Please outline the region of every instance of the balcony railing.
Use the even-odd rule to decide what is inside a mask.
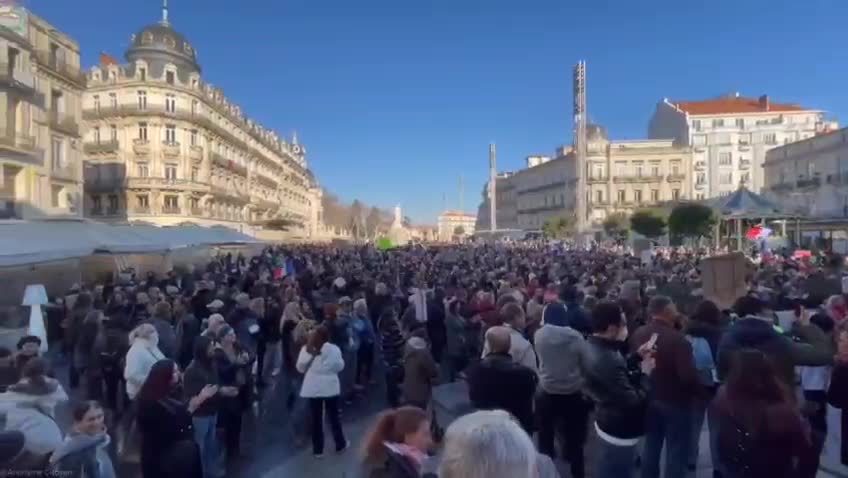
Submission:
[[[168,157],[178,157],[180,153],[180,142],[172,142],[164,141],[162,146],[163,150],[163,154]]]
[[[751,161],[747,160],[741,160],[739,165],[740,169],[749,169],[751,166]]]
[[[800,179],[797,182],[797,188],[803,188],[818,187],[821,183],[821,179],[817,177],[812,178]]]
[[[8,134],[4,135],[0,134],[0,146],[4,146],[18,150],[28,152],[33,152],[36,150],[35,145],[35,138],[31,136],[19,135],[12,135]]]
[[[71,181],[80,181],[79,170],[76,164],[72,163],[66,163],[68,164],[53,165],[50,172],[51,177],[64,180]]]
[[[589,184],[604,183],[608,182],[609,178],[609,175],[592,174],[594,175],[589,175],[586,180],[588,185]]]
[[[133,139],[133,150],[135,154],[146,155],[150,153],[150,144],[148,140],[142,139]]]
[[[205,215],[203,209],[199,207],[191,207],[190,210],[191,215],[201,217]]]
[[[189,158],[194,161],[202,161],[203,157],[203,148],[199,146],[193,145],[189,147]]]
[[[247,168],[244,166],[238,164],[233,161],[226,158],[220,154],[216,152],[211,152],[210,155],[213,164],[222,167],[231,171],[238,175],[246,177],[247,175]]]
[[[771,190],[777,192],[786,191],[794,189],[795,185],[791,183],[785,182],[781,183],[779,183],[772,185]]]
[[[164,206],[162,209],[163,214],[181,214],[181,208],[178,206]]]
[[[151,213],[151,208],[148,206],[137,206],[132,209],[132,213],[138,214],[142,214],[146,215]]]
[[[30,72],[19,70],[7,63],[0,63],[0,84],[17,90],[26,94],[32,94],[36,93],[34,75]]]
[[[116,152],[119,148],[119,142],[116,140],[109,140],[111,141],[89,142],[84,144],[83,149],[86,154],[95,154]]]
[[[63,113],[54,110],[49,112],[49,120],[51,128],[72,136],[79,136],[79,124],[75,117],[71,114]]]
[[[614,182],[623,183],[646,182],[655,182],[662,181],[665,177],[661,175],[657,175],[637,174],[635,175],[621,175],[613,176]]]
[[[81,72],[79,67],[70,64],[65,60],[48,51],[42,50],[35,50],[35,57],[38,64],[47,68],[60,75],[81,87],[86,87],[86,79],[85,74]]]
[[[674,173],[670,174],[666,177],[667,181],[681,181],[685,180],[686,176],[685,174],[679,173],[675,174]]]

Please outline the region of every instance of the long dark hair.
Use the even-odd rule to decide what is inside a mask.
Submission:
[[[172,383],[174,371],[176,365],[174,361],[170,359],[163,359],[156,362],[151,369],[139,393],[139,399],[146,401],[158,401],[172,396],[175,390],[174,384]]]
[[[717,305],[713,301],[707,300],[703,300],[697,304],[693,313],[690,318],[690,320],[714,325],[719,325],[721,321],[721,311]]]
[[[417,407],[405,406],[400,408],[386,411],[379,415],[374,426],[369,433],[364,446],[363,453],[366,463],[373,464],[381,464],[386,458],[386,453],[384,443],[403,443],[407,436],[416,432],[420,428],[422,423],[429,419],[427,412]]]
[[[764,416],[775,407],[788,405],[793,406],[794,402],[790,391],[780,380],[773,362],[761,351],[754,349],[742,349],[732,355],[731,368],[726,383],[722,387],[717,403],[719,407],[748,429],[757,429],[762,424]]]

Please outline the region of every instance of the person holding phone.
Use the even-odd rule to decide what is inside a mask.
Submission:
[[[651,378],[653,393],[647,409],[645,438],[641,469],[643,478],[656,478],[660,476],[660,458],[663,447],[666,446],[665,478],[683,478],[687,475],[692,437],[692,410],[697,399],[706,393],[700,381],[694,362],[694,357],[691,344],[677,328],[678,314],[675,304],[667,296],[654,296],[648,303],[647,312],[651,320],[634,332],[629,348],[634,352],[645,346],[655,357],[657,366]]]

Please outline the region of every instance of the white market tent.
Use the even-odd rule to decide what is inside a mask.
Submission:
[[[258,244],[262,242],[249,236],[224,227],[179,226],[167,227],[120,225],[115,226],[84,220],[47,220],[43,221],[0,221],[0,267],[9,267],[83,257],[95,254],[138,254],[166,252],[189,247]]]

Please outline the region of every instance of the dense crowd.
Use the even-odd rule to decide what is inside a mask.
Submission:
[[[370,247],[270,247],[254,257],[222,255],[202,268],[190,267],[161,276],[124,274],[110,283],[85,285],[62,295],[48,312],[50,342],[60,342],[70,369],[68,383],[87,399],[71,405],[74,426],[66,433],[55,423],[55,406],[69,398],[44,357],[39,357],[39,338],[24,337],[15,352],[0,349],[0,405],[7,418],[0,445],[9,467],[66,472],[68,477],[107,478],[116,476],[108,450],[110,436],[105,425],[122,419],[139,438],[143,477],[222,477],[237,463],[242,452],[242,419],[269,385],[290,391],[284,402],[293,434],[319,458],[325,453],[325,421],[338,454],[349,448],[340,411],[375,386],[383,387],[388,406],[363,444],[363,473],[370,478],[557,477],[556,460],[567,462],[571,476],[668,478],[685,477],[703,452],[711,455],[715,477],[814,477],[827,431],[826,406],[848,407],[848,308],[842,295],[805,290],[808,282],[841,279],[842,258],[823,257],[818,264],[778,254],[749,258],[745,293],[727,310],[702,297],[701,267],[706,251],[658,248],[648,262],[620,247],[581,249],[542,242],[506,245],[419,246],[383,251]],[[478,410],[447,423],[434,412],[434,388],[449,383],[462,383],[470,406]],[[781,329],[775,312],[794,314],[789,328]],[[131,439],[118,445],[121,460],[133,454]],[[698,447],[703,426],[709,430],[709,451]]]

